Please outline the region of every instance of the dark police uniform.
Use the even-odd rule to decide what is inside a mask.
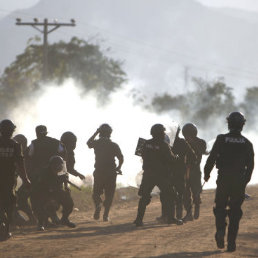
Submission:
[[[206,151],[206,143],[204,140],[197,137],[193,137],[195,138],[192,138],[191,142],[186,141],[186,142],[188,146],[188,151],[186,157],[186,165],[187,169],[186,174],[186,185],[184,195],[184,205],[187,212],[187,215],[192,214],[192,202],[193,204],[194,202],[196,211],[200,209],[199,208],[201,201],[200,197],[201,189],[201,172],[200,165],[203,153],[204,155]],[[199,216],[198,212],[195,217],[197,219]]]
[[[215,213],[217,233],[222,234],[223,238],[225,234],[226,221],[225,221],[227,214],[229,218],[228,237],[228,244],[234,246],[239,226],[239,222],[242,216],[241,206],[244,200],[246,184],[250,181],[254,165],[254,152],[252,144],[248,139],[241,135],[241,133],[237,131],[228,132],[230,133],[218,135],[207,161],[204,169],[205,177],[207,180],[215,163],[218,170],[217,187],[216,192],[214,214]],[[225,210],[228,205],[229,209]]]
[[[51,217],[56,211],[61,204],[62,208],[62,217],[61,222],[63,218],[63,220],[67,220],[73,209],[74,204],[69,191],[64,191],[60,182],[60,177],[52,172],[49,167],[41,170],[38,174],[32,185],[32,191],[31,198],[33,210],[39,221],[39,224],[42,225],[46,222],[49,216]]]
[[[121,151],[119,145],[113,142],[110,138],[106,137],[101,137],[97,140],[91,139],[87,142],[89,148],[93,148],[95,155],[95,170],[93,174],[94,176],[94,180],[93,193],[92,197],[96,207],[97,207],[101,204],[102,200],[100,196],[105,192],[105,200],[104,202],[105,212],[106,217],[112,204],[116,186],[116,179],[117,175],[115,158],[117,157],[119,160],[123,160],[123,156]]]
[[[15,199],[14,188],[16,180],[15,171],[16,173],[16,168],[15,164],[23,160],[22,149],[20,144],[15,141],[11,139],[7,139],[0,136],[0,220],[5,222],[8,226],[9,225],[13,210],[15,203]],[[5,212],[6,214],[8,216],[5,216]]]
[[[17,195],[17,209],[20,210],[21,210],[27,214],[31,223],[33,223],[35,222],[35,218],[32,211],[31,207],[29,203],[29,199],[31,194],[31,190],[26,187],[26,185],[22,184],[19,188],[16,193]],[[27,173],[28,177],[32,182],[32,177],[29,160],[28,155],[29,148],[28,150],[28,148],[24,150],[24,156],[25,166]]]
[[[29,154],[31,165],[31,173],[37,173],[37,171],[39,171],[43,168],[47,166],[49,161],[52,156],[59,155],[65,159],[66,159],[66,153],[65,148],[62,143],[58,140],[54,138],[46,136],[41,138],[33,140],[30,146],[29,147]]]
[[[174,162],[175,158],[168,144],[162,139],[151,139],[146,141],[143,147],[142,153],[143,165],[143,176],[139,191],[140,200],[139,200],[137,217],[135,221],[136,225],[141,225],[147,205],[151,202],[151,193],[154,187],[158,186],[162,194],[161,199],[163,203],[162,205],[164,208],[164,214],[168,220],[172,219],[172,213],[171,215],[172,205],[172,200],[171,202],[172,195],[170,187],[170,168]]]
[[[178,158],[173,167],[173,171],[172,182],[176,192],[176,199],[175,206],[174,210],[176,211],[176,215],[177,219],[182,219],[183,211],[183,197],[185,189],[185,185],[186,165],[186,155],[189,150],[189,148],[184,139],[177,137],[176,137],[173,145],[172,150],[174,154],[178,155]]]

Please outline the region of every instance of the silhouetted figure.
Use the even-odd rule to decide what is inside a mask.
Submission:
[[[16,127],[11,120],[3,120],[0,125],[0,130],[1,134],[0,139],[0,241],[6,240],[11,237],[11,233],[9,231],[9,226],[12,218],[13,210],[15,206],[15,199],[14,190],[16,179],[15,173],[17,170],[24,183],[28,188],[30,186],[30,182],[27,176],[25,168],[24,163],[21,145],[12,139],[11,138],[14,131]]]
[[[28,153],[30,160],[32,177],[37,174],[37,172],[48,165],[49,159],[53,156],[58,155],[66,159],[66,151],[64,145],[58,140],[54,138],[50,137],[47,136],[47,127],[43,125],[40,125],[35,128],[37,138],[31,142]]]
[[[201,200],[200,195],[202,190],[201,183],[201,172],[200,165],[203,154],[206,154],[206,142],[202,139],[198,138],[197,135],[198,131],[196,126],[192,123],[188,123],[183,126],[182,131],[186,143],[188,147],[188,151],[186,155],[186,172],[185,181],[184,204],[186,211],[186,216],[182,219],[185,221],[191,221],[199,218]],[[194,216],[192,213],[192,204],[194,204]]]
[[[180,207],[180,194],[182,191],[182,197],[183,199],[184,183],[184,174],[182,174],[183,182],[183,188],[180,182],[181,174],[178,173],[183,172],[178,170],[180,168],[179,163],[180,165],[181,158],[177,155],[177,159],[172,165],[170,169],[169,179],[170,183],[170,188],[171,194],[170,198],[172,210],[171,208],[171,216],[170,221],[171,225],[173,223],[179,225],[183,225],[182,216],[177,216],[180,210],[179,205]],[[164,223],[168,223],[168,219],[166,213],[166,207],[162,204],[164,204],[167,197],[161,190],[160,194],[161,206],[161,216],[156,218],[158,222]],[[173,149],[170,145],[170,139],[166,133],[165,136],[165,142],[168,143],[174,154],[179,154],[174,152],[174,147],[176,142],[176,150],[178,150],[178,147],[181,145],[178,140],[179,128],[178,128],[175,139],[173,145]],[[183,208],[182,204],[182,200],[181,203],[181,208]]]
[[[95,204],[95,208],[94,219],[98,220],[100,216],[101,206],[102,201],[101,196],[104,191],[105,199],[103,204],[105,209],[104,211],[103,218],[104,221],[108,221],[108,217],[110,208],[112,203],[115,191],[116,185],[116,180],[117,174],[121,174],[121,168],[124,159],[121,151],[119,145],[111,141],[110,136],[111,138],[112,128],[107,124],[102,124],[93,135],[87,142],[88,147],[94,149],[95,157],[95,169],[93,174],[94,176],[93,194],[92,196]],[[115,158],[119,160],[118,166],[116,165]],[[95,138],[99,133],[99,139],[95,140]]]
[[[62,208],[62,217],[58,224],[66,225],[69,227],[75,227],[75,224],[69,221],[69,216],[72,212],[74,204],[69,191],[63,189],[63,185],[60,182],[60,178],[59,173],[64,172],[65,168],[65,164],[61,156],[54,156],[50,158],[50,159],[47,167],[42,169],[38,174],[32,185],[32,193],[31,198],[33,210],[38,219],[38,230],[43,232],[48,222],[48,217],[52,217],[56,212],[61,204]]]
[[[19,216],[18,210],[25,212],[29,219],[29,223],[33,224],[37,222],[33,214],[31,207],[29,203],[30,193],[30,189],[27,188],[25,184],[22,184],[19,188],[16,193],[17,199],[17,205],[15,214],[15,218],[20,221],[21,219],[20,214]],[[30,174],[28,155],[27,138],[22,134],[18,134],[13,137],[13,141],[14,140],[20,144],[21,144],[24,157],[25,166],[29,180],[30,179],[31,181]]]
[[[64,145],[66,149],[67,155],[66,160],[66,164],[67,172],[73,175],[78,177],[82,180],[85,179],[85,176],[76,171],[74,167],[75,165],[75,156],[74,151],[76,147],[77,139],[76,135],[69,131],[68,131],[64,133],[63,133],[60,140]]]
[[[236,241],[239,225],[239,223],[243,213],[241,209],[241,206],[245,198],[245,189],[247,184],[250,180],[254,166],[254,152],[252,144],[248,139],[242,136],[241,132],[246,121],[245,117],[239,112],[231,112],[227,118],[229,133],[218,135],[206,163],[204,170],[204,179],[206,182],[209,180],[210,174],[215,164],[218,171],[217,185],[215,201],[214,213],[216,221],[216,233],[215,238],[218,248],[224,248],[224,239],[226,227],[226,218],[228,215],[229,221],[228,228],[227,243],[228,241],[227,249],[230,253],[236,250]]]
[[[173,219],[171,211],[172,209],[172,200],[171,202],[172,195],[170,185],[170,179],[171,167],[176,158],[172,152],[169,146],[165,141],[165,127],[161,124],[156,124],[152,126],[150,133],[152,134],[152,139],[146,141],[142,149],[143,169],[144,170],[142,180],[138,194],[140,197],[138,208],[137,216],[134,222],[137,226],[143,226],[143,218],[145,213],[146,207],[151,201],[151,193],[154,187],[158,186],[161,192],[161,198],[162,204],[164,208],[164,217],[166,217],[169,224]]]
[[[176,218],[180,220],[183,218],[183,198],[185,190],[185,186],[186,166],[186,158],[188,151],[189,153],[189,148],[184,139],[179,137],[179,133],[180,127],[179,129],[175,139],[172,148],[173,153],[178,156],[178,158],[173,167],[173,176],[172,180],[173,184],[176,194],[176,199],[175,206],[174,211],[175,209]]]

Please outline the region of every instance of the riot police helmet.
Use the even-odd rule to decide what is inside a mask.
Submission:
[[[112,133],[112,129],[110,125],[106,123],[105,123],[101,125],[98,130],[100,135],[100,137],[110,137],[111,133]]]
[[[229,130],[234,130],[241,131],[246,121],[245,116],[240,112],[234,111],[236,112],[232,112],[228,115],[227,119],[228,125]]]
[[[198,131],[196,125],[192,123],[187,123],[183,126],[182,131],[182,133],[185,138],[193,138],[197,136]]]
[[[25,151],[27,147],[27,138],[22,134],[18,134],[14,136],[13,139],[14,140],[20,144],[22,145],[23,151]]]
[[[71,149],[74,150],[76,146],[77,138],[75,134],[70,131],[66,131],[68,132],[64,132],[61,137],[60,140],[63,143],[67,149]]]
[[[56,156],[52,156],[49,161],[49,166],[54,173],[58,173],[63,171],[64,169],[64,161],[62,157],[57,155]]]
[[[165,133],[166,129],[165,129],[164,125],[160,124],[154,124],[151,128],[150,133],[153,137],[154,138],[158,138],[165,139]]]
[[[35,129],[37,137],[39,137],[46,136],[48,132],[47,131],[47,127],[44,125],[38,125]]]
[[[5,119],[1,121],[0,126],[0,131],[2,135],[3,136],[9,138],[11,138],[12,135],[15,130],[16,127],[12,121],[8,119]]]

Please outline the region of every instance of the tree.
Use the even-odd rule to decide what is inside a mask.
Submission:
[[[224,123],[226,115],[233,110],[235,110],[235,102],[234,97],[232,93],[232,89],[226,86],[226,84],[221,80],[214,81],[212,82],[208,82],[200,78],[194,78],[193,80],[195,84],[195,90],[191,92],[179,95],[173,96],[166,93],[162,96],[157,96],[152,100],[152,104],[154,108],[157,112],[164,112],[175,111],[179,112],[183,122],[191,121],[196,123],[204,129],[210,127],[214,122],[218,118]]]
[[[121,69],[122,63],[109,57],[103,53],[98,45],[90,44],[83,40],[74,37],[67,43],[62,41],[49,45],[48,50],[48,81],[52,81],[59,85],[67,78],[73,78],[82,86],[85,91],[94,90],[100,97],[104,96],[106,97],[113,91],[121,86],[126,79],[126,73]],[[5,70],[0,79],[0,101],[2,110],[8,110],[12,107],[13,103],[28,97],[32,93],[37,92],[42,82],[42,75],[43,67],[42,63],[43,49],[43,45],[29,44],[23,53],[17,56],[15,61],[9,66]]]
[[[247,88],[243,103],[241,105],[243,109],[246,116],[247,121],[250,121],[247,123],[247,127],[250,128],[255,128],[256,130],[256,125],[258,121],[257,115],[258,113],[258,87],[250,87],[252,88]]]

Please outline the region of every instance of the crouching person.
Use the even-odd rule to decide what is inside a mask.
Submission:
[[[48,222],[48,217],[52,217],[58,209],[61,204],[62,208],[62,217],[59,221],[60,225],[65,225],[72,228],[77,226],[69,220],[69,216],[72,212],[74,204],[69,189],[63,189],[63,182],[60,181],[59,173],[64,172],[64,163],[63,159],[59,156],[54,156],[50,158],[48,166],[40,171],[35,181],[32,186],[32,194],[31,199],[33,211],[36,216],[38,220],[38,230],[43,231]]]

